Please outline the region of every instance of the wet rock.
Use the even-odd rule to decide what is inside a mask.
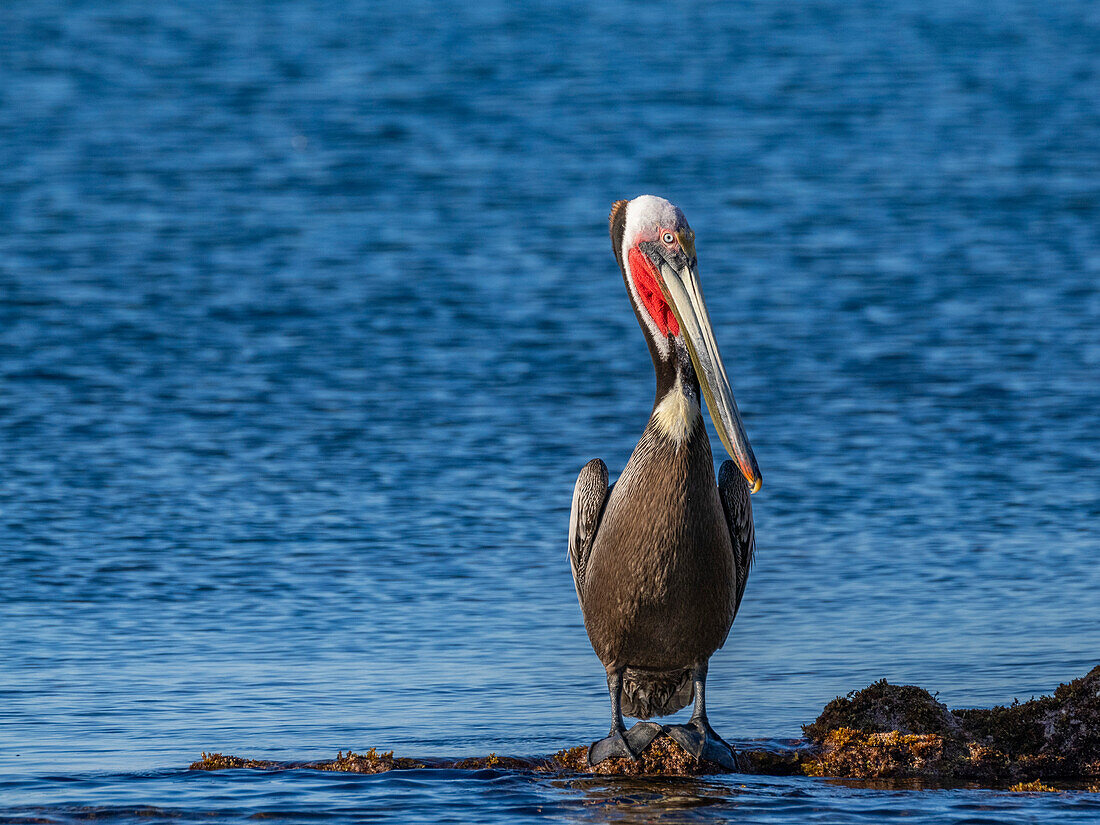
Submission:
[[[828,732],[821,741],[819,753],[804,762],[803,769],[807,775],[875,779],[916,778],[939,778],[955,774],[964,758],[962,748],[954,741],[937,734],[913,734],[896,731],[866,733],[851,728],[843,727]]]
[[[1034,780],[1030,782],[1021,782],[1011,786],[1008,791],[1015,792],[1033,793],[1036,792],[1058,792],[1057,788],[1045,784],[1038,780]]]
[[[1071,777],[1100,778],[1100,665],[1085,676],[1058,687],[1053,695],[989,709],[971,709],[955,711],[968,736],[976,742],[1006,755],[1013,773],[1026,773],[1045,778]]]
[[[946,706],[936,700],[927,690],[914,686],[889,684],[884,678],[862,690],[850,692],[846,697],[839,697],[828,703],[816,721],[802,727],[806,736],[814,742],[823,743],[829,733],[843,728],[866,733],[936,734],[949,739],[961,739],[962,731],[959,723]]]
[[[542,770],[549,763],[549,759],[528,759],[516,757],[499,756],[491,752],[488,757],[476,757],[463,759],[447,765],[457,769],[480,770],[489,769],[512,770]]]
[[[663,736],[653,741],[637,762],[626,759],[608,760],[592,768],[587,763],[587,745],[564,749],[549,757],[531,759],[501,756],[473,757],[456,760],[419,760],[395,757],[393,751],[381,752],[371,747],[366,753],[340,752],[334,760],[297,763],[282,763],[204,752],[202,759],[191,764],[190,769],[212,771],[239,768],[270,769],[301,768],[318,770],[373,774],[393,770],[431,767],[470,770],[498,769],[531,771],[540,773],[620,775],[627,776],[690,776],[728,772],[720,767],[707,762],[699,763],[671,739]]]
[[[210,753],[202,752],[202,759],[193,763],[189,766],[191,770],[204,770],[209,771],[244,768],[258,769],[265,768],[276,768],[281,767],[279,763],[262,760],[247,759],[219,753]]]
[[[777,776],[804,775],[806,762],[817,752],[803,740],[788,740],[782,743],[765,743],[751,749],[739,749],[735,755],[746,773]]]
[[[588,747],[583,745],[559,751],[548,759],[543,769],[549,771],[585,773],[588,771],[587,758]]]
[[[667,736],[661,735],[648,745],[636,761],[623,758],[606,760],[595,766],[585,768],[586,772],[604,775],[639,776],[689,776],[729,772],[721,767],[705,761],[699,762]]]
[[[816,721],[803,727],[805,734],[818,748],[817,754],[806,761],[804,768],[808,775],[876,779],[913,778],[936,778],[957,774],[969,755],[961,725],[948,709],[926,690],[912,685],[892,685],[883,679],[866,688],[835,699],[828,703]]]
[[[345,755],[341,750],[334,761],[311,763],[307,767],[327,771],[337,771],[372,774],[385,772],[396,769],[424,768],[424,764],[411,759],[403,758],[395,758],[393,751],[380,753],[373,746],[364,754],[360,754],[350,751]]]
[[[483,767],[513,767],[545,773],[614,775],[629,776],[690,776],[729,772],[708,762],[699,763],[676,743],[666,736],[658,736],[643,752],[637,762],[627,759],[611,759],[590,767],[587,762],[588,746],[580,746],[563,750],[547,758],[538,760],[497,759],[497,764]],[[469,760],[464,760],[453,767],[464,767]]]
[[[1059,687],[1053,695],[993,708],[950,711],[925,690],[912,686],[897,686],[881,681],[829,703],[816,721],[803,729],[817,747],[817,754],[805,763],[807,774],[857,778],[914,778],[967,779],[996,783],[1023,779],[1091,779],[1100,777],[1100,666],[1083,677]]]

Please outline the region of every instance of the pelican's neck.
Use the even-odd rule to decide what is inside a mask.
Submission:
[[[657,388],[651,422],[676,445],[685,444],[696,427],[701,425],[700,386],[685,345],[679,337],[669,336],[668,356],[662,359],[652,348],[657,384]]]

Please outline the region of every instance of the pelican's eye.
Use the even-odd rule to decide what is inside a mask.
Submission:
[[[671,232],[665,231],[662,236],[662,239],[665,244],[670,245],[674,242],[674,236]]]

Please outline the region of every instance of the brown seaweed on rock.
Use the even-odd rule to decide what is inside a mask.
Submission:
[[[1039,780],[1034,780],[1030,782],[1021,782],[1011,786],[1008,791],[1023,793],[1050,792],[1058,792],[1057,788],[1045,784]]]
[[[807,775],[873,779],[925,778],[936,779],[956,775],[963,757],[961,748],[955,741],[936,734],[922,734],[902,733],[898,731],[864,733],[847,727],[842,727],[828,732],[821,742],[820,751],[804,763],[803,770]]]
[[[265,769],[302,768],[318,770],[373,774],[392,770],[430,767],[466,770],[526,770],[540,773],[617,775],[626,776],[690,776],[727,772],[720,767],[707,762],[699,763],[676,743],[667,737],[658,737],[643,753],[638,761],[623,759],[608,760],[591,768],[587,763],[587,747],[581,746],[562,750],[549,757],[525,758],[490,755],[486,757],[471,757],[455,760],[418,760],[395,757],[392,751],[382,753],[371,747],[366,753],[342,752],[334,760],[298,763],[282,763],[203,752],[202,759],[191,764],[189,769],[212,771],[242,768]]]
[[[961,735],[961,726],[950,710],[925,690],[916,686],[892,685],[883,679],[860,691],[853,691],[844,698],[838,697],[827,704],[816,721],[802,727],[806,736],[816,742],[823,741],[829,732],[845,728],[868,733],[894,732],[919,735],[936,734],[950,738]]]
[[[829,703],[816,721],[803,729],[819,750],[806,764],[805,772],[812,775],[863,778],[910,778],[969,779],[990,782],[1036,779],[1090,779],[1100,777],[1100,665],[1084,677],[1060,686],[1053,695],[1001,708],[950,711],[926,691],[914,686],[898,686],[882,681]]]
[[[948,709],[924,689],[914,686],[898,686],[881,679],[866,688],[835,699],[828,704],[814,723],[803,726],[804,733],[819,749],[806,763],[804,769],[808,775],[874,779],[919,778],[937,778],[956,775],[968,754],[961,725]]]
[[[993,708],[954,711],[970,737],[975,740],[1003,752],[1023,772],[1043,778],[1073,777],[1100,778],[1100,666],[1096,666],[1085,676],[1058,687],[1053,695]]]
[[[395,769],[408,769],[425,767],[424,763],[405,758],[395,758],[393,751],[379,753],[376,748],[371,747],[365,754],[360,754],[350,751],[345,755],[341,750],[335,760],[310,764],[309,766],[319,770],[351,772],[372,774],[385,772]]]
[[[604,775],[631,776],[690,776],[728,772],[721,767],[707,762],[699,762],[671,739],[662,735],[657,738],[641,753],[636,761],[624,758],[610,759],[585,769],[589,772]]]
[[[254,769],[271,769],[283,767],[280,763],[270,761],[249,759],[218,753],[208,753],[203,751],[201,760],[191,763],[190,770],[203,770],[210,771],[245,768]]]

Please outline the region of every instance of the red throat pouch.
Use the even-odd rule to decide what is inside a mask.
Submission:
[[[648,258],[637,246],[630,248],[628,256],[629,268],[639,295],[647,311],[663,334],[680,335],[680,329],[674,314],[664,298],[657,280],[657,274]]]

